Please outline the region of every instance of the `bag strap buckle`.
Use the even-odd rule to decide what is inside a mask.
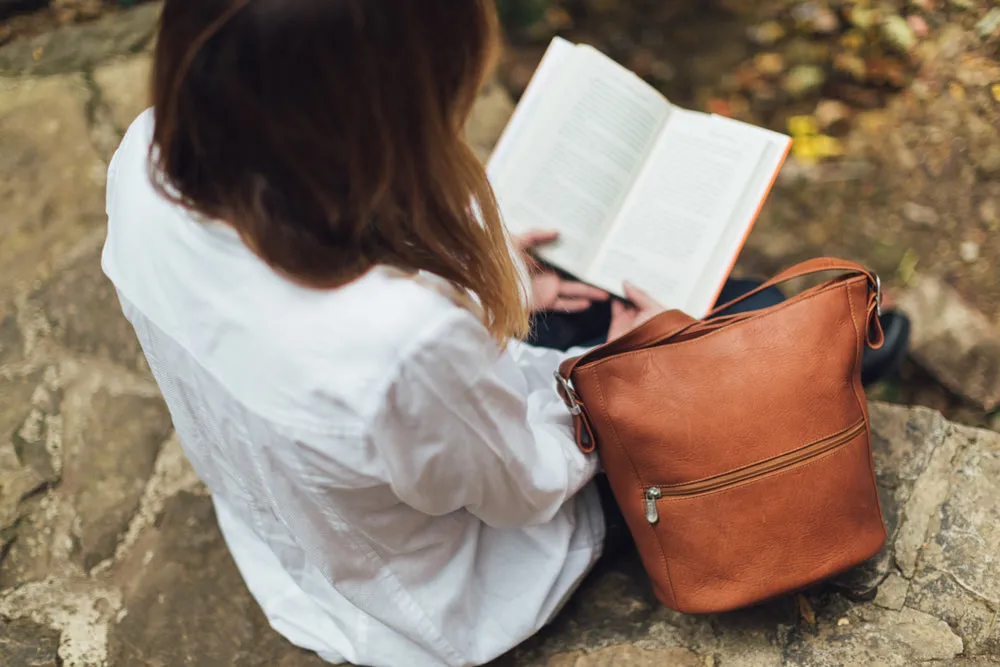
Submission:
[[[882,307],[883,303],[883,294],[882,285],[880,277],[877,273],[873,273],[876,293],[876,312],[879,317],[881,317],[883,313]]]
[[[557,382],[559,390],[558,393],[572,416],[580,416],[582,413],[582,407],[576,399],[576,393],[571,381],[563,376],[559,371],[555,371],[554,376]]]

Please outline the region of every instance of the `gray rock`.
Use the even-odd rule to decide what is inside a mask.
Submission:
[[[159,449],[171,431],[171,423],[166,407],[160,399],[128,395],[113,395],[105,390],[99,390],[88,398],[86,416],[72,422],[71,443],[73,454],[67,461],[64,477],[67,493],[72,493],[78,519],[76,534],[82,565],[88,570],[111,556],[137,509],[146,483],[152,474]]]
[[[833,584],[855,599],[873,599],[879,586],[893,570],[898,557],[897,550],[901,545],[905,561],[910,564],[915,556],[912,535],[921,535],[918,522],[914,519],[908,521],[901,513],[913,495],[914,487],[924,474],[934,453],[945,440],[948,433],[948,425],[939,414],[929,410],[900,408],[875,403],[870,408],[873,434],[872,446],[883,516],[887,533],[886,545],[880,553],[868,562],[836,578]],[[946,468],[937,471],[934,480],[947,482],[949,474]],[[898,541],[902,529],[904,536],[902,546]],[[923,502],[925,495],[919,495],[916,502]]]
[[[975,402],[989,412],[1000,405],[1000,333],[990,320],[967,304],[956,291],[939,280],[925,276],[919,278],[899,298],[899,307],[907,312],[913,322],[912,343],[912,356],[953,391]]]
[[[963,652],[963,642],[944,621],[922,612],[905,608],[899,612],[865,609],[845,617],[847,622],[823,623],[812,633],[804,634],[793,641],[786,650],[784,664],[788,667],[808,667],[846,665],[853,667],[906,667],[935,660],[949,661]]]
[[[959,452],[951,467],[952,481],[945,499],[933,515],[906,604],[945,619],[965,640],[967,656],[988,655],[1000,658],[1000,628],[996,622],[1000,611],[1000,476],[1000,434],[955,426],[952,437]]]
[[[4,667],[62,667],[58,656],[59,632],[26,620],[16,620],[5,622],[0,618],[0,656],[3,660]]]
[[[131,369],[146,373],[148,368],[134,331],[123,315],[114,287],[101,271],[99,248],[94,248],[61,271],[31,297],[30,302],[41,310],[48,325],[48,335],[66,349],[81,354],[109,360]]]
[[[148,84],[150,76],[151,58],[148,54],[110,62],[96,69],[93,74],[93,79],[99,90],[101,102],[109,108],[111,119],[119,133],[123,133],[140,113],[150,105]]]
[[[89,234],[99,233],[106,220],[103,195],[106,167],[88,137],[86,106],[90,94],[81,76],[60,76],[44,80],[26,80],[13,83],[0,79],[0,187],[0,297],[0,303],[5,303],[22,288],[51,275],[58,260],[76,247]]]
[[[617,667],[621,665],[627,665],[631,667],[661,667],[667,665],[671,667],[706,667],[708,663],[706,659],[683,647],[673,647],[653,649],[644,649],[631,645],[612,646],[589,653],[581,651],[560,654],[553,656],[544,664],[548,667]],[[709,659],[714,665],[714,659],[709,655]]]
[[[35,373],[18,373],[8,370],[0,375],[0,567],[9,548],[16,536],[18,525],[28,515],[28,508],[24,501],[46,487],[46,474],[21,458],[29,447],[22,447],[20,454],[15,444],[24,440],[18,435],[23,432],[23,425],[33,411],[33,396],[41,374]]]
[[[910,585],[910,581],[897,574],[892,573],[882,583],[878,589],[874,604],[881,607],[895,611],[901,610],[905,604]]]
[[[87,70],[104,61],[115,56],[137,53],[149,43],[155,33],[160,7],[160,3],[144,3],[132,9],[123,10],[90,23],[64,26],[31,39],[13,41],[0,48],[0,75],[27,75],[42,76]]]
[[[294,648],[269,629],[265,619],[246,589],[217,528],[210,497],[181,492],[167,502],[158,525],[142,537],[130,557],[113,576],[125,586],[128,614],[112,629],[109,644],[109,667],[127,667],[138,664],[214,667],[225,665],[245,665],[249,667],[321,667],[325,664],[316,657]]]

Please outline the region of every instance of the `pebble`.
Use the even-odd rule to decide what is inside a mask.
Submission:
[[[752,27],[749,32],[749,38],[758,45],[765,46],[772,46],[786,36],[786,30],[778,21],[769,21]]]
[[[1000,7],[994,7],[981,19],[975,25],[977,33],[981,38],[985,39],[991,36],[1000,26]]]
[[[850,621],[847,617],[843,617],[839,619],[838,618],[837,625],[839,627],[850,626]]]
[[[840,53],[835,56],[833,62],[834,70],[848,74],[856,81],[864,81],[866,77],[868,68],[863,58],[853,53]]]
[[[785,69],[785,63],[783,57],[779,54],[771,52],[757,54],[754,59],[755,67],[760,74],[766,77],[776,77],[782,73]]]
[[[967,263],[974,263],[979,259],[980,253],[980,244],[972,241],[966,241],[961,244],[959,250],[959,254],[962,260]]]
[[[929,33],[929,27],[925,19],[918,15],[911,15],[906,20],[910,28],[917,38],[925,38]]]
[[[905,19],[898,15],[892,15],[885,20],[881,26],[882,35],[888,43],[905,53],[910,51],[916,46],[917,38],[909,22]]]
[[[806,2],[795,6],[792,10],[792,16],[799,23],[816,34],[832,34],[840,28],[840,22],[836,15],[827,7],[816,2]]]
[[[903,206],[902,210],[904,217],[912,223],[928,227],[936,225],[940,219],[938,213],[932,208],[918,204],[914,202],[906,202]]]
[[[839,100],[826,99],[819,102],[813,114],[820,129],[824,131],[839,134],[846,131],[851,115],[851,108]]]
[[[814,65],[801,65],[792,69],[787,75],[784,80],[783,85],[784,90],[793,97],[801,97],[822,87],[826,80],[826,74],[821,67]]]
[[[848,15],[848,19],[852,25],[862,30],[866,30],[874,26],[877,18],[877,12],[867,7],[858,4],[850,8]]]

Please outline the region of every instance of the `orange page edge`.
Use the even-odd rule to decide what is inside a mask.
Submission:
[[[725,285],[730,277],[765,204],[787,159],[793,144],[793,140],[789,139],[785,150],[759,203],[733,256],[724,276],[712,298],[710,310],[701,319],[708,316],[714,309]]]

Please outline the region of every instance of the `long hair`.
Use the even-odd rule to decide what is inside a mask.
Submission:
[[[494,63],[499,30],[492,0],[165,0],[153,67],[154,140],[150,155],[160,194],[201,214],[233,226],[258,257],[292,280],[319,289],[346,285],[377,265],[436,274],[479,297],[486,326],[499,341],[525,334],[528,321],[523,289],[487,174],[464,139],[464,126],[483,80]]]

